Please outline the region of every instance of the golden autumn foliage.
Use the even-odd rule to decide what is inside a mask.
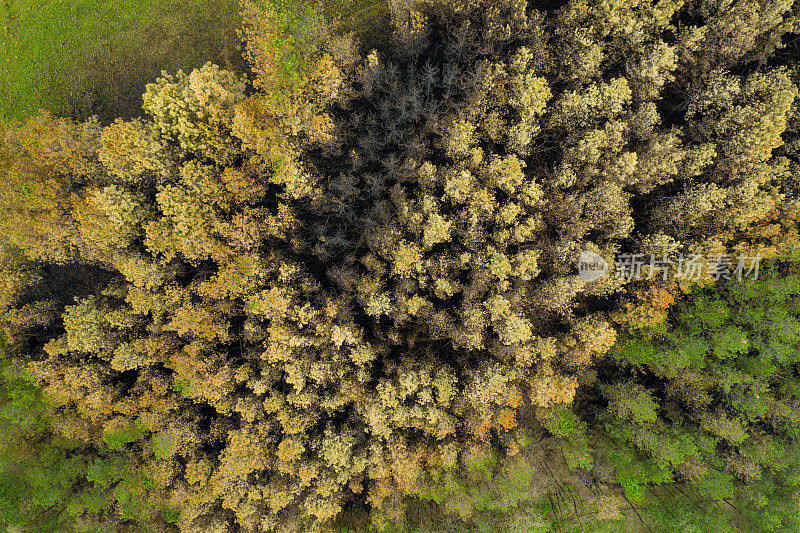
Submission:
[[[659,322],[681,288],[671,281],[605,278],[587,283],[577,275],[577,259],[585,249],[611,260],[618,253],[665,254],[726,250],[768,256],[797,241],[799,152],[786,144],[798,111],[797,68],[761,61],[758,67],[742,68],[777,49],[791,26],[790,2],[743,1],[711,12],[707,2],[569,1],[560,10],[541,12],[518,0],[426,1],[390,2],[394,32],[385,48],[363,51],[353,35],[330,35],[314,10],[292,11],[288,2],[274,2],[267,12],[248,2],[244,12],[253,84],[212,64],[189,73],[166,74],[146,89],[143,117],[102,127],[44,115],[2,130],[0,220],[6,251],[0,258],[0,302],[8,311],[10,332],[20,340],[15,355],[65,412],[77,413],[87,422],[77,432],[95,441],[112,438],[158,479],[158,495],[181,512],[177,525],[181,531],[281,531],[317,529],[354,503],[397,517],[405,500],[488,463],[493,454],[516,455],[526,434],[551,407],[571,403],[584,373],[613,346],[622,328]],[[97,269],[87,290],[69,292],[75,301],[43,300],[37,309],[21,294],[53,264]],[[719,417],[703,422],[712,430],[737,439],[732,421]],[[457,509],[456,497],[445,491],[445,507]],[[704,17],[702,29],[678,22]]]

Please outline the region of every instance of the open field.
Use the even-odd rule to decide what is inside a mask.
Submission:
[[[57,114],[82,118],[96,113],[105,122],[138,114],[145,85],[155,79],[162,70],[172,71],[197,67],[210,60],[228,68],[243,68],[237,31],[239,23],[237,0],[145,0],[134,2],[123,0],[3,0],[0,4],[0,63],[0,119],[19,119],[42,108]]]

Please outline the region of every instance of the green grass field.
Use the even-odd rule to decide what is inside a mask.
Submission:
[[[197,67],[208,61],[213,61],[226,68],[239,69],[243,67],[236,29],[240,25],[238,0],[0,0],[0,119],[20,119],[42,108],[57,114],[81,118],[97,113],[105,123],[119,117],[130,117],[139,114],[144,85],[155,80],[163,69],[170,72]]]
[[[0,120],[20,119],[44,109],[58,115],[83,119],[95,114],[106,124],[118,117],[129,118],[140,114],[141,98],[146,84],[156,80],[162,71],[192,70],[210,60],[228,69],[242,71],[246,68],[237,31],[240,26],[239,0],[24,0],[0,0]],[[374,29],[387,27],[388,9],[384,0],[324,0],[324,13],[337,32],[356,32],[367,46],[375,45],[387,32]]]

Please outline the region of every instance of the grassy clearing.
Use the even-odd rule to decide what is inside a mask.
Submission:
[[[246,67],[241,53],[242,47],[236,32],[240,25],[239,0],[36,0],[0,0],[0,120],[21,119],[42,109],[60,115],[83,119],[96,113],[105,124],[118,117],[127,118],[139,115],[144,85],[155,80],[162,71],[192,70],[210,60],[226,68],[243,71]],[[339,33],[355,31],[366,45],[372,46],[387,32],[374,29],[387,27],[388,9],[385,0],[324,0],[324,13]]]
[[[343,33],[354,32],[367,47],[377,46],[391,34],[389,23],[390,18],[388,2],[384,0],[323,0],[323,10],[326,20],[330,22],[337,32]]]
[[[57,114],[83,118],[96,113],[105,123],[117,117],[131,117],[139,113],[144,86],[155,79],[162,70],[173,71],[197,67],[208,61],[217,62],[226,68],[241,69],[243,64],[236,30],[239,26],[238,1],[234,0],[43,0],[0,0],[0,119],[19,119],[42,108]]]

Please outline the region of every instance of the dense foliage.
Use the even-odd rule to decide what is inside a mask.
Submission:
[[[796,530],[800,525],[800,511],[796,502],[800,468],[800,377],[797,364],[800,356],[800,280],[795,262],[775,268],[757,281],[730,284],[716,290],[700,291],[673,309],[675,319],[654,329],[639,330],[612,350],[592,390],[607,402],[591,426],[595,431],[594,445],[602,462],[614,467],[615,475],[632,501],[646,499],[648,485],[678,481],[699,500],[733,507],[732,525],[747,524],[746,530],[769,531]]]
[[[151,523],[150,515],[161,512],[163,518],[176,521],[179,513],[148,493],[154,485],[145,472],[134,465],[112,440],[108,443],[113,447],[93,445],[82,440],[66,438],[60,432],[60,414],[44,399],[41,391],[7,364],[3,369],[3,381],[0,390],[0,488],[0,525],[36,525],[36,531],[88,530],[97,532],[118,530],[120,520],[137,520],[144,524]]]
[[[797,246],[800,215],[800,109],[796,49],[784,47],[798,30],[798,5],[791,0],[694,1],[572,1],[541,11],[521,0],[389,2],[392,32],[376,50],[327,23],[320,7],[277,0],[244,4],[251,81],[213,65],[165,76],[146,87],[142,117],[101,127],[96,119],[80,123],[46,114],[4,128],[0,150],[0,234],[4,235],[0,297],[11,359],[42,388],[58,417],[57,432],[91,447],[92,454],[118,453],[135,475],[100,481],[102,487],[140,487],[154,503],[131,512],[124,495],[109,504],[120,519],[195,532],[307,530],[327,524],[348,507],[370,508],[376,517],[399,518],[412,497],[435,502],[467,522],[491,504],[479,487],[527,487],[537,466],[524,451],[538,433],[561,439],[568,467],[589,470],[599,452],[631,499],[643,496],[643,486],[685,479],[714,500],[742,494],[758,502],[790,487],[795,423],[793,277],[697,300],[680,317],[678,330],[621,344],[606,357],[621,332],[662,323],[674,299],[693,285],[674,270],[679,258],[692,254],[772,257]],[[584,250],[601,256],[616,270],[618,254],[653,254],[672,270],[644,264],[641,278],[611,275],[584,282],[576,271]],[[590,387],[599,371],[594,401],[603,413],[589,423],[567,410],[581,384]],[[714,282],[715,265],[703,263],[699,284]],[[524,499],[506,492],[507,508]],[[760,516],[776,528],[774,513]],[[732,312],[727,299],[746,307]]]

